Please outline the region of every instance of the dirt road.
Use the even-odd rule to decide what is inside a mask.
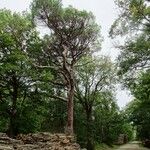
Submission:
[[[117,149],[115,150],[150,150],[150,149],[146,148],[140,146],[140,142],[135,141],[133,142],[132,142],[128,144],[121,146]]]

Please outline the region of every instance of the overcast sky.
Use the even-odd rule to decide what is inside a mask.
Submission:
[[[101,53],[111,56],[112,60],[115,60],[119,52],[118,50],[114,49],[112,44],[112,40],[108,38],[108,33],[111,26],[113,22],[117,16],[117,10],[113,0],[62,0],[65,7],[66,6],[71,5],[74,7],[82,10],[82,9],[93,12],[93,13],[96,17],[97,24],[98,23],[101,27],[101,33],[104,38],[104,43],[103,41]],[[32,0],[0,0],[0,8],[5,8],[9,9],[13,11],[20,12],[22,11],[29,10],[29,7]],[[131,97],[127,91],[125,90],[121,90],[120,87],[117,91],[117,95],[116,96],[118,103],[119,106],[122,107],[126,105],[131,99]]]

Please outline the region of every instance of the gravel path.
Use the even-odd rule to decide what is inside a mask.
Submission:
[[[128,144],[122,146],[115,150],[150,150],[150,149],[142,147],[141,147],[139,142],[135,141],[136,142],[132,142]]]

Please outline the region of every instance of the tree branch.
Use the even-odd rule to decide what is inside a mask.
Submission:
[[[35,64],[32,65],[35,67],[41,69],[50,69],[59,70],[59,68],[54,66],[43,66]]]
[[[67,102],[67,99],[64,98],[59,96],[53,95],[48,96],[51,98],[60,100],[64,102]]]

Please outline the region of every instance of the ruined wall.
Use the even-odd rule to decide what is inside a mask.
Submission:
[[[39,133],[23,135],[19,135],[14,139],[9,138],[6,134],[2,133],[0,133],[0,150],[80,150],[80,146],[75,142],[75,138],[72,136],[68,136],[64,134],[57,134],[43,133]]]

